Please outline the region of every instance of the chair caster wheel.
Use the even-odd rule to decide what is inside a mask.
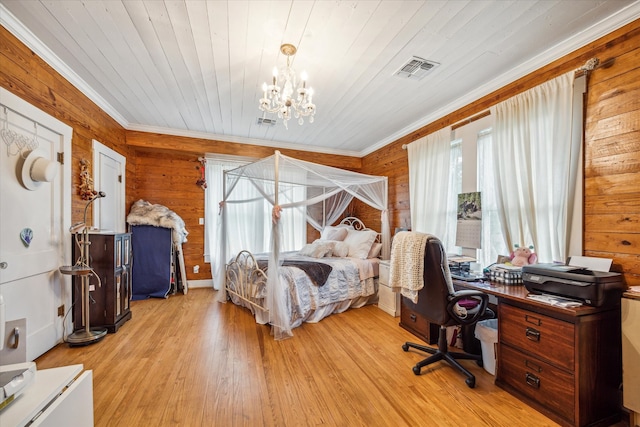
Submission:
[[[470,388],[474,388],[475,386],[475,378],[469,378],[465,380],[465,382],[468,386]]]
[[[476,362],[479,367],[483,367],[483,361],[481,360],[477,360]]]
[[[420,373],[421,369],[419,367],[415,366],[412,369],[414,374],[418,376],[420,375]]]
[[[406,353],[409,349],[409,346],[407,344],[404,344],[403,343],[402,348]]]

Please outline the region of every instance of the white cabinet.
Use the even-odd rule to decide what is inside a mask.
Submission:
[[[622,300],[621,314],[622,324],[622,346],[623,368],[623,405],[628,409],[634,412],[634,420],[637,427],[640,423],[640,332],[640,296],[627,292]]]
[[[93,412],[93,394],[92,371],[86,371],[82,373],[83,365],[71,365],[65,367],[37,370],[34,382],[13,402],[0,412],[0,427],[20,427],[24,426],[55,427],[61,426],[90,427],[94,425]]]
[[[396,317],[400,315],[400,293],[393,290],[389,285],[389,270],[390,266],[388,260],[382,260],[379,264],[379,275],[378,298],[379,296],[378,306],[380,309],[393,316]]]

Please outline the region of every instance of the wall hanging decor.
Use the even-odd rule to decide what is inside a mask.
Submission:
[[[28,248],[30,244],[33,239],[33,231],[32,229],[27,227],[27,228],[22,229],[20,233],[20,238],[24,245]]]
[[[203,190],[207,188],[206,178],[205,177],[205,173],[206,159],[202,157],[201,157],[197,160],[202,164],[199,166],[195,166],[197,167],[195,168],[200,170],[201,174],[200,178],[196,181],[196,184],[200,186]]]
[[[79,187],[80,195],[83,200],[92,200],[98,193],[93,186],[94,185],[89,168],[91,163],[85,159],[80,159],[80,183]]]

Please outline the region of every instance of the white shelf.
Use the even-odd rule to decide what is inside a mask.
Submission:
[[[388,260],[384,260],[379,262],[379,275],[378,298],[378,308],[391,315],[392,316],[396,317],[400,316],[400,293],[395,291],[389,287],[389,270],[390,266]]]

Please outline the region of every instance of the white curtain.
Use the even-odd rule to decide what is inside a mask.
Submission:
[[[445,128],[424,137],[408,145],[409,181],[411,224],[411,230],[435,235],[442,239],[446,239],[449,218],[448,217],[450,194],[457,191],[451,187],[453,183],[451,175],[451,134],[449,128]]]
[[[462,193],[462,144],[460,140],[450,142],[449,169],[450,169],[448,187],[449,188],[447,200],[447,215],[445,225],[445,231],[441,238],[440,238],[445,248],[450,251],[454,248],[456,243],[457,223],[458,194]]]
[[[493,107],[492,112],[495,116],[493,151],[495,174],[496,202],[507,246],[512,249],[516,243],[523,246],[533,245],[541,262],[564,261],[568,254],[568,241],[581,139],[572,132],[573,71],[513,97]]]
[[[495,177],[495,169],[493,160],[493,145],[492,130],[488,129],[479,133],[477,139],[477,176],[478,189],[482,195],[482,235],[481,248],[477,253],[477,261],[483,266],[487,266],[495,263],[499,255],[509,255],[510,251],[507,246],[502,233],[502,229],[497,207],[496,192],[494,187]]]
[[[331,225],[337,221],[350,204],[354,197],[353,195],[347,192],[343,191],[325,198],[326,188],[310,188],[308,191],[308,199],[320,198],[320,201],[307,205],[307,220],[315,229],[319,231],[323,230],[326,225]]]
[[[234,238],[228,239],[226,252],[231,255],[245,249],[255,253],[267,252],[270,246],[271,224],[271,206],[249,181],[239,181],[234,189],[234,197],[238,200],[253,200],[249,203],[234,203],[227,218],[227,232]],[[224,199],[223,188],[224,171],[231,170],[249,163],[248,159],[208,158],[206,160],[205,174],[207,185],[205,192],[205,262],[210,262],[214,272],[229,260],[219,260],[220,240],[222,224],[220,214],[221,210],[219,203]],[[301,248],[306,242],[306,230],[305,213],[301,210],[296,210],[282,220],[283,234],[283,250],[293,250]],[[285,200],[297,198],[305,191],[299,187],[287,190],[282,196]],[[220,282],[214,273],[214,289],[220,289]],[[249,228],[245,225],[250,221],[254,226]]]
[[[218,223],[219,203],[223,198],[223,171],[232,169],[248,162],[240,160],[236,161],[226,159],[206,158],[205,165],[205,178],[207,185],[205,192],[205,227],[204,256],[205,262],[210,263],[215,259],[215,254],[219,246],[217,238],[219,238]]]

